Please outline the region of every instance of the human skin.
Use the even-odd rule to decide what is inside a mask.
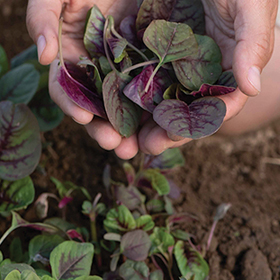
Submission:
[[[59,105],[66,115],[70,116],[77,122],[84,125],[90,136],[98,142],[101,147],[107,150],[113,150],[121,159],[129,159],[136,155],[139,149],[144,153],[156,155],[169,148],[178,147],[192,140],[187,139],[173,141],[168,137],[166,132],[155,123],[149,115],[145,117],[138,132],[128,138],[122,138],[107,121],[96,118],[90,113],[79,107],[70,100],[61,89],[56,78],[58,63],[57,57],[58,49],[58,21],[61,14],[64,19],[62,40],[63,54],[65,59],[76,63],[80,55],[86,55],[86,51],[83,45],[83,33],[86,15],[89,8],[96,4],[104,15],[112,14],[117,22],[123,17],[136,11],[136,1],[126,0],[66,0],[29,0],[27,12],[27,25],[30,35],[37,44],[39,60],[42,64],[51,64],[50,72],[49,89],[52,99]],[[203,0],[206,17],[206,33],[213,38],[220,47],[223,55],[222,67],[226,70],[233,70],[236,79],[239,86],[237,90],[220,98],[226,103],[227,111],[225,121],[230,120],[241,111],[249,96],[256,96],[260,91],[260,73],[271,57],[274,43],[274,27],[278,1],[274,0]]]

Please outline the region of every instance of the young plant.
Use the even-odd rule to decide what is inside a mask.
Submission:
[[[12,59],[10,63],[3,48],[0,45],[0,178],[6,180],[14,181],[25,177],[32,173],[38,164],[41,153],[41,148],[40,131],[44,131],[51,130],[60,123],[63,117],[63,113],[51,100],[48,95],[48,67],[42,66],[37,62],[37,50],[34,45]]]

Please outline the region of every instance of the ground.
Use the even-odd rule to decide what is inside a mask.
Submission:
[[[182,148],[186,161],[186,165],[172,175],[182,191],[182,198],[178,203],[178,210],[196,214],[200,220],[189,224],[185,228],[196,237],[196,243],[206,242],[216,207],[221,203],[227,202],[233,204],[224,218],[218,223],[210,249],[206,257],[210,267],[210,280],[263,280],[280,280],[280,139],[280,121],[262,129],[243,136],[227,139],[215,136],[202,140],[191,142]],[[41,174],[37,171],[33,176],[37,189],[37,193],[54,189],[49,179],[51,175],[63,181],[70,180],[78,185],[83,185],[90,189],[93,194],[102,191],[102,173],[105,163],[110,163],[115,171],[114,176],[122,176],[119,172],[120,160],[111,152],[104,151],[88,136],[83,127],[66,117],[60,126],[44,135],[47,142],[51,143],[51,148],[43,150],[42,160],[45,164],[45,174]],[[0,0],[0,23],[1,29],[0,44],[4,46],[10,58],[31,44],[25,25],[26,0],[12,0],[8,1]],[[4,231],[5,219],[0,217],[0,232]],[[138,163],[136,158],[132,163]]]

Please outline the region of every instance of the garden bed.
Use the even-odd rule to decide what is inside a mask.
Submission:
[[[215,136],[192,142],[181,148],[187,164],[171,175],[183,192],[176,204],[177,211],[190,213],[198,216],[198,221],[187,223],[185,230],[194,235],[197,244],[206,243],[216,209],[221,203],[231,203],[231,207],[223,219],[217,225],[212,243],[206,257],[210,267],[210,279],[219,280],[225,279],[256,280],[280,280],[280,194],[279,190],[280,174],[280,165],[271,162],[271,158],[275,159],[280,158],[280,121],[266,128],[247,135],[226,140]],[[86,187],[93,196],[99,192],[104,193],[104,187],[102,183],[102,175],[106,162],[112,166],[114,180],[120,179],[124,176],[121,169],[122,161],[116,158],[113,152],[104,151],[88,136],[83,127],[75,123],[66,116],[61,125],[51,132],[45,133],[44,137],[48,147],[44,149],[41,161],[41,170],[37,169],[33,176],[37,195],[43,192],[57,191],[50,180],[51,176],[63,181],[71,181],[77,185]],[[29,46],[31,42],[24,27],[26,0],[20,0],[5,2],[0,0],[0,25],[3,29],[0,43],[7,51],[9,58]],[[36,219],[32,206],[22,213],[23,217],[31,221]],[[11,221],[0,217],[0,230],[1,234],[7,229]],[[68,220],[73,223],[79,218],[80,226],[85,226],[86,221],[78,213],[76,217],[71,216]],[[139,156],[131,161],[136,167],[139,162]],[[74,206],[79,208],[79,200]],[[48,214],[57,215],[54,211]]]

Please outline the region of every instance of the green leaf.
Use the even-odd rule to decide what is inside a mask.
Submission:
[[[109,62],[108,63],[108,59],[104,56],[101,56],[99,59],[99,64],[102,72],[104,76],[105,76],[111,72],[112,70],[112,69]]]
[[[3,260],[3,255],[1,251],[0,252],[0,264]]]
[[[180,59],[197,52],[197,43],[193,33],[191,29],[188,25],[180,23],[170,22],[165,21],[167,20],[155,20],[150,23],[144,34],[143,40],[146,46],[156,54],[160,60],[160,66],[162,64]]]
[[[112,209],[107,213],[106,218],[104,221],[104,226],[107,232],[108,232],[129,231],[135,229],[136,225],[136,223],[134,218],[132,214],[129,210],[125,205],[120,205],[115,208]]]
[[[39,83],[40,75],[33,65],[29,64],[24,64],[10,71],[0,78],[0,101],[9,100],[15,103],[22,103],[27,104],[32,98],[36,92]]]
[[[162,200],[156,199],[151,199],[153,200],[149,200],[146,204],[146,207],[149,213],[159,213],[164,211],[165,204]]]
[[[26,105],[22,104],[13,105],[11,101],[0,102],[0,151],[1,149],[0,158],[0,178],[7,180],[15,180],[24,178],[33,172],[39,161],[41,153],[41,143],[38,122],[30,110]]]
[[[151,169],[144,170],[142,174],[140,175],[142,176],[151,182],[152,187],[157,191],[159,195],[165,195],[169,194],[170,190],[169,182],[168,181],[165,176],[161,174],[158,170],[154,169],[151,168]]]
[[[26,264],[21,263],[17,264],[11,263],[12,264],[7,264],[1,267],[1,280],[4,280],[10,272],[11,272],[15,270],[19,272],[20,273],[27,270],[35,273],[35,270],[30,266]],[[15,279],[17,279],[16,277]]]
[[[50,272],[47,271],[43,269],[35,269],[36,273],[39,277],[41,277],[42,280],[44,279],[47,280],[51,280],[55,278],[52,278]]]
[[[66,232],[71,229],[75,229],[76,228],[73,224],[68,222],[61,218],[57,217],[55,217],[47,219],[43,222],[46,224],[59,228],[61,231]]]
[[[50,263],[52,270],[52,276],[56,279],[64,279],[71,280],[76,278],[80,276],[89,276],[91,268],[94,251],[94,246],[90,243],[79,243],[72,241],[65,241],[56,247],[52,252],[50,256]]]
[[[151,233],[150,238],[152,243],[150,251],[150,255],[158,253],[163,253],[168,252],[168,248],[171,246],[174,246],[175,242],[174,238],[173,237],[168,231],[166,228],[162,227],[155,227],[152,234]]]
[[[176,168],[174,167],[184,166],[185,164],[185,159],[180,149],[178,148],[174,148],[172,149],[168,149],[159,155],[155,157],[154,158],[151,162],[149,166],[149,167],[154,168],[158,168],[162,170],[166,170]]]
[[[5,277],[5,280],[21,280],[21,275],[19,271],[18,270],[14,270],[12,271]],[[2,278],[3,280],[4,280],[4,278]]]
[[[145,262],[137,262],[130,260],[126,260],[120,267],[119,271],[119,275],[125,280],[146,280],[149,275],[149,269]]]
[[[0,246],[2,243],[9,234],[14,230],[21,227],[25,227],[34,229],[49,233],[50,234],[60,234],[64,236],[66,236],[67,235],[58,228],[48,224],[44,223],[31,223],[21,218],[20,215],[15,212],[12,211],[12,223],[10,227],[1,237],[0,242]]]
[[[101,97],[102,95],[102,79],[97,66],[95,63],[98,61],[96,59],[92,60],[91,60],[86,57],[82,57],[80,61],[79,60],[78,65],[86,68],[87,70],[88,75],[89,75],[91,80],[93,81],[96,88],[97,92]]]
[[[3,181],[1,186],[0,184],[0,196],[3,198],[0,203],[0,213],[3,212],[22,209],[26,208],[27,206],[33,202],[35,194],[33,183],[30,177],[26,177],[24,178],[13,182],[7,181]]]
[[[113,253],[111,257],[112,257],[111,261],[110,262],[110,270],[112,271],[116,271],[118,262],[120,257],[120,250],[118,247]]]
[[[174,248],[174,252],[175,258],[177,262],[178,267],[183,277],[187,278],[185,279],[205,280],[209,273],[209,268],[207,263],[198,252],[189,247],[185,248],[184,247],[184,242],[182,241],[178,241],[175,246]],[[187,254],[186,255],[185,250],[188,250]]]
[[[45,275],[41,277],[41,280],[56,280],[54,278],[48,275]]]
[[[21,52],[11,59],[11,67],[12,69],[17,67],[21,65],[26,62],[29,62],[30,60],[34,60],[38,61],[37,48],[38,47],[34,44],[28,48]]]
[[[151,246],[151,241],[148,235],[145,231],[137,229],[137,230],[126,232],[122,237],[120,247],[121,253],[122,253],[128,258],[134,261],[145,261],[148,256],[149,251]]]
[[[3,47],[0,44],[0,79],[9,69],[9,64],[7,55]]]
[[[174,209],[173,204],[171,200],[171,199],[166,196],[164,196],[165,206],[165,211],[170,215],[174,214],[175,210]]]
[[[10,258],[13,262],[18,263],[23,262],[23,256],[22,245],[21,241],[19,237],[15,237],[11,242],[9,248]]]
[[[40,131],[44,132],[52,130],[60,124],[64,117],[64,114],[60,108],[54,103],[50,97],[49,93],[48,88],[43,88],[43,89],[37,92],[34,96],[31,101],[28,105],[31,110],[36,117],[38,121],[40,129]]]
[[[37,272],[33,272],[29,270],[24,270],[21,274],[21,279],[24,280],[40,280],[39,276],[35,273]]]
[[[190,238],[190,236],[188,232],[178,229],[175,230],[170,233],[176,238],[184,241],[188,241]]]
[[[195,35],[195,37],[198,43],[198,51],[179,60],[172,62],[173,67],[176,75],[181,84],[187,88],[191,90],[198,90],[202,84],[213,84],[217,81],[220,76],[222,72],[222,68],[221,64],[222,58],[221,52],[218,46],[214,41],[214,40],[207,36]]]
[[[29,254],[29,258],[34,262],[40,261],[44,263],[45,262],[49,260],[50,254],[56,246],[57,246],[65,240],[60,236],[58,235],[36,235],[29,243],[29,250],[28,248]]]
[[[91,58],[100,56],[104,54],[103,37],[103,32],[105,21],[105,19],[98,7],[95,4],[92,9],[91,9],[89,13],[89,17],[87,23],[84,36],[84,44],[86,49],[89,53],[91,57]]]
[[[164,280],[164,276],[162,271],[160,270],[155,270],[157,271],[153,271],[150,275],[149,280]]]
[[[145,231],[148,231],[154,228],[155,224],[153,221],[152,217],[149,215],[143,215],[141,216],[135,220],[136,222],[136,227],[137,229],[141,229]]]
[[[78,277],[74,280],[102,280],[102,278],[98,276],[81,276],[79,277]]]

